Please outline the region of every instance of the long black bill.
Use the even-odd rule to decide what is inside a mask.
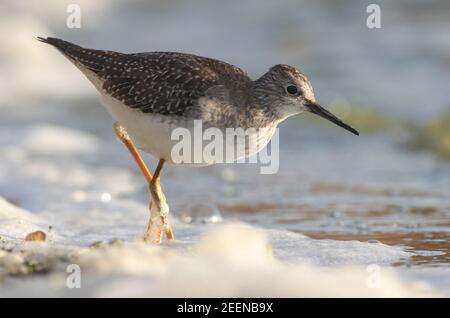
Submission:
[[[308,101],[306,105],[307,110],[334,123],[339,126],[351,132],[356,135],[359,135],[359,132],[347,124],[343,122],[338,118],[324,108],[318,104],[314,102],[310,101]]]

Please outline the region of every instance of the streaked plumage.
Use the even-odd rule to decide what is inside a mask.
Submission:
[[[232,92],[240,93],[243,83],[250,86],[252,81],[243,70],[227,63],[212,59],[189,54],[169,52],[155,52],[126,54],[110,51],[89,49],[55,38],[39,39],[44,42],[51,44],[71,60],[82,65],[94,73],[102,82],[102,88],[109,94],[129,107],[139,109],[145,113],[152,113],[164,115],[184,116],[190,114],[199,116],[198,99],[205,96],[215,97],[213,87],[222,87]]]

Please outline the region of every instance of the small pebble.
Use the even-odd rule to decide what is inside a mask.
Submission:
[[[118,246],[123,245],[124,242],[122,240],[118,239],[114,239],[110,241],[109,240],[108,244],[114,246]]]
[[[105,245],[105,242],[103,241],[96,241],[92,243],[88,246],[91,248],[97,248],[101,247]]]
[[[46,239],[46,234],[42,231],[34,231],[36,232],[32,232],[26,235],[25,240],[26,241],[45,241]]]

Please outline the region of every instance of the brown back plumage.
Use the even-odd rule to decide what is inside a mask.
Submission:
[[[239,68],[221,61],[189,54],[168,52],[156,52],[129,54],[125,54],[117,52],[84,48],[66,41],[54,38],[37,38],[42,42],[47,43],[55,47],[69,59],[82,65],[87,69],[95,73],[102,83],[102,89],[108,94],[119,100],[128,107],[140,109],[143,113],[155,113],[165,115],[182,115],[188,112],[195,112],[198,108],[198,99],[209,94],[212,87],[223,87],[229,92],[242,92],[241,88],[250,84],[251,80],[245,72]]]

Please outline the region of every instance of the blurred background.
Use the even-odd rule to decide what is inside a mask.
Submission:
[[[2,41],[0,48],[0,195],[11,203],[49,220],[65,239],[76,237],[81,245],[98,240],[135,237],[145,227],[148,193],[145,183],[125,149],[114,137],[111,128],[112,120],[98,101],[98,93],[76,68],[55,50],[35,40],[35,36],[54,36],[88,47],[126,52],[179,51],[217,58],[245,69],[255,79],[275,64],[289,64],[302,70],[312,82],[317,100],[361,132],[358,138],[331,124],[306,113],[289,119],[280,126],[280,171],[274,175],[259,175],[259,165],[220,165],[199,169],[169,167],[164,171],[163,185],[176,221],[197,224],[227,220],[242,220],[259,226],[299,232],[315,239],[352,240],[379,242],[409,250],[414,256],[393,263],[400,266],[449,268],[450,260],[450,41],[450,2],[445,0],[417,1],[413,0],[375,1],[381,8],[381,29],[369,29],[366,25],[368,1],[323,0],[237,1],[75,1],[81,7],[81,29],[66,27],[68,1],[4,1],[0,5],[0,30]],[[146,155],[153,168],[156,160]],[[14,238],[12,232],[0,236]]]

